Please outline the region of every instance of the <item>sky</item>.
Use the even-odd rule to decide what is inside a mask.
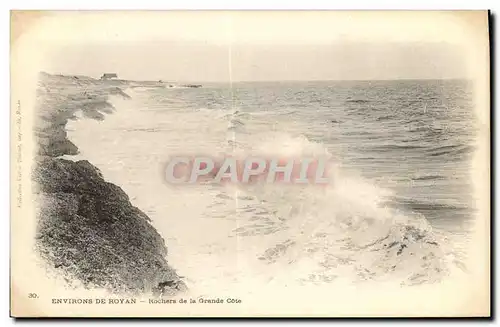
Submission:
[[[84,75],[98,77],[105,72],[113,72],[123,79],[216,82],[239,81],[308,80],[357,80],[467,78],[474,70],[474,49],[484,43],[480,36],[487,35],[481,13],[419,12],[334,12],[330,11],[308,12],[252,12],[197,12],[59,12],[41,17],[23,37],[38,43],[37,52],[40,56],[40,69],[51,73]]]

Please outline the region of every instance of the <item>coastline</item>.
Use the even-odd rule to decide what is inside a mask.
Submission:
[[[173,295],[186,290],[186,286],[167,261],[167,248],[163,238],[150,223],[150,218],[138,208],[132,205],[127,194],[118,186],[106,181],[97,167],[86,160],[73,161],[60,158],[61,156],[78,154],[78,148],[67,138],[66,125],[69,119],[77,119],[75,113],[80,110],[84,118],[103,120],[106,114],[111,114],[115,109],[108,101],[110,96],[130,98],[122,89],[128,87],[129,81],[104,81],[81,76],[57,76],[41,73],[37,93],[37,103],[34,132],[37,145],[36,163],[32,176],[35,186],[33,192],[41,206],[37,214],[36,248],[40,256],[69,282],[77,280],[87,288],[103,288],[114,293]]]
[[[177,241],[169,241],[169,249],[173,249],[174,254],[169,257],[171,261],[179,271],[181,275],[186,276],[190,286],[189,295],[196,294],[200,294],[204,296],[209,296],[213,294],[216,298],[227,295],[232,296],[236,295],[240,297],[247,308],[250,306],[258,306],[262,305],[261,301],[264,296],[266,300],[274,301],[272,300],[278,293],[280,297],[279,301],[283,301],[287,300],[292,302],[294,298],[294,293],[310,294],[311,297],[325,296],[325,299],[342,288],[344,279],[338,279],[333,283],[334,274],[316,275],[309,275],[310,280],[303,279],[299,281],[309,284],[307,288],[302,285],[292,285],[291,283],[283,287],[281,283],[288,283],[288,279],[283,281],[282,276],[273,275],[280,271],[275,268],[274,272],[270,270],[265,272],[273,274],[271,279],[272,283],[260,278],[259,271],[255,271],[248,269],[250,267],[243,264],[231,265],[234,261],[229,261],[235,256],[230,256],[228,251],[218,253],[224,255],[217,255],[207,252],[198,257],[201,251],[192,251],[195,245],[193,241],[195,234],[187,233],[178,226],[174,226],[176,223],[168,219],[179,220],[180,213],[186,213],[176,210],[175,202],[190,203],[187,201],[177,201],[171,194],[167,194],[168,200],[166,210],[155,212],[148,207],[149,203],[154,203],[156,196],[146,196],[146,201],[137,201],[139,207],[149,214],[157,230],[173,239],[177,236],[182,235],[182,239],[179,243],[189,244],[190,252],[187,252],[179,246]],[[353,234],[361,252],[358,258],[364,261],[361,265],[369,269],[362,271],[355,266],[350,276],[352,276],[369,279],[371,274],[375,274],[381,276],[390,276],[396,278],[401,278],[408,282],[403,286],[411,286],[410,290],[404,292],[410,292],[417,287],[426,287],[430,290],[434,288],[438,299],[441,294],[442,287],[436,287],[441,281],[448,282],[441,278],[450,272],[446,268],[447,263],[442,261],[442,247],[441,239],[436,239],[435,235],[432,231],[425,228],[426,224],[422,226],[418,224],[409,224],[405,219],[393,227],[389,222],[381,230],[368,229],[364,233],[362,229]],[[148,188],[147,179],[141,178],[134,179],[136,185],[140,184],[143,188],[138,190],[130,186],[128,178],[130,178],[131,172],[130,168],[135,166],[129,162],[124,162],[124,167],[127,167],[127,173],[110,174],[111,168],[115,166],[114,158],[120,158],[116,154],[125,149],[130,150],[128,146],[133,137],[129,138],[120,138],[121,142],[117,144],[113,142],[115,135],[114,128],[118,127],[124,130],[131,127],[125,122],[130,121],[135,128],[138,123],[142,127],[152,120],[139,117],[142,111],[135,108],[142,108],[135,105],[128,105],[120,106],[117,102],[113,101],[121,110],[118,115],[111,117],[102,124],[98,122],[100,116],[104,120],[104,110],[111,112],[115,109],[111,107],[106,109],[108,105],[98,97],[86,102],[81,116],[95,119],[92,121],[86,121],[73,122],[80,126],[74,126],[70,121],[69,125],[63,124],[69,130],[68,135],[72,141],[80,147],[81,151],[85,153],[82,159],[88,159],[102,170],[107,179],[112,181],[118,185],[122,185],[133,201],[140,195],[145,194],[141,192]],[[50,174],[66,176],[68,170],[72,180],[71,182],[78,181],[80,177],[84,178],[83,185],[84,187],[83,192],[93,191],[91,182],[86,181],[103,180],[99,173],[99,169],[85,160],[78,161],[79,165],[73,166],[71,161],[67,160],[69,164],[63,160],[61,162],[57,161],[58,164],[47,165],[47,172],[43,172],[47,178],[43,183],[47,189],[45,193],[50,193],[51,181]],[[257,259],[261,264],[273,263],[269,267],[275,266],[280,263],[278,258],[290,248],[294,248],[290,244],[285,242],[281,243],[272,241],[271,243],[267,244],[268,250],[263,251],[259,250],[248,254],[252,255],[262,253],[262,259],[253,256],[248,258]],[[69,203],[73,201],[77,202],[76,207],[80,207],[77,201],[83,197],[73,197],[73,193],[77,192],[62,192],[71,194],[66,197],[61,197],[55,196],[54,204],[50,205],[57,208],[60,204],[56,201],[60,200]],[[143,273],[141,278],[154,281],[149,284],[157,283],[169,287],[170,280],[163,282],[157,282],[165,276],[158,278],[154,276],[146,276]],[[373,291],[377,297],[379,290],[389,291],[389,288],[394,286],[401,287],[403,284],[396,285],[392,282],[386,280],[387,284]],[[292,266],[286,266],[286,271],[284,275],[294,281],[301,277],[297,274],[293,274]],[[174,124],[177,120],[170,116],[166,116],[164,120],[170,122],[171,125],[162,126],[165,130],[170,131],[175,130]],[[211,238],[215,239],[213,233],[206,233],[206,229],[197,224],[199,230],[205,233],[202,238],[204,243],[209,243],[206,238]],[[244,249],[257,243],[264,244],[264,242],[255,242],[255,238],[252,240],[247,238],[248,244],[239,244],[235,249],[242,248]],[[111,190],[109,195],[105,192],[103,198],[110,198],[115,194],[127,196],[119,187],[118,190]],[[334,265],[342,266],[344,263],[331,256],[329,262],[325,261],[331,269]],[[223,269],[219,269],[218,261],[211,262],[204,260],[207,258],[213,258],[217,259],[222,258],[229,259],[222,265]],[[128,283],[120,276],[107,277],[112,279],[116,285]],[[117,293],[126,292],[130,290],[119,289],[115,286],[109,285],[105,286]],[[337,301],[341,299],[345,302],[344,294],[355,292],[355,289],[345,290],[341,297],[334,297]],[[356,227],[361,225],[362,220],[351,220],[351,218],[343,220],[347,223],[354,222]],[[374,253],[373,260],[365,260],[364,253]],[[113,184],[108,183],[99,186],[99,189],[113,188]],[[65,135],[59,142],[52,142],[52,144],[66,144],[63,140],[70,142]],[[104,90],[105,87],[109,89],[109,85],[100,85],[100,92],[112,92],[109,90]],[[219,230],[212,227],[222,219],[217,220],[213,219],[210,222],[212,230]],[[133,290],[140,290],[147,289],[147,287],[131,285]],[[59,190],[66,188],[65,182],[54,186]],[[320,286],[321,292],[314,290],[317,282],[324,283]],[[399,288],[390,290],[398,295],[409,293],[400,293]],[[152,154],[148,147],[142,154],[143,156]],[[251,297],[254,292],[267,295],[256,297]],[[237,276],[246,283],[240,283],[232,276]],[[141,158],[140,152],[129,158]],[[98,232],[101,228],[95,228],[97,236],[102,237]],[[72,112],[72,107],[67,107],[65,112]],[[94,204],[94,199],[90,199],[86,203]],[[252,285],[251,292],[247,292],[248,285]],[[196,202],[198,207],[202,207],[199,202],[197,197]],[[223,239],[234,240],[238,237],[229,238],[226,237]],[[238,268],[231,270],[226,268],[234,266]],[[118,89],[123,90],[128,85],[124,85]],[[64,235],[58,235],[57,238],[64,239]],[[354,303],[358,303],[358,299],[351,299]],[[239,255],[242,252],[235,252],[231,254]],[[63,208],[62,210],[70,211],[75,209],[69,209]],[[214,313],[213,309],[209,308],[210,314]],[[115,95],[121,96],[117,89]],[[76,210],[76,215],[80,214],[80,210]],[[201,266],[194,262],[202,262]],[[324,225],[318,225],[323,228],[328,226]],[[375,242],[365,242],[370,239]],[[158,303],[149,301],[148,304]],[[138,99],[134,95],[134,102]],[[102,133],[108,134],[104,138]],[[87,139],[87,135],[94,135]],[[127,233],[130,231],[124,229],[123,231]],[[112,264],[110,260],[105,264]],[[197,274],[190,273],[197,270]],[[236,275],[243,271],[243,275]],[[83,129],[79,124],[86,126]],[[193,225],[193,220],[188,224]],[[313,224],[322,223],[315,221]],[[133,216],[136,213],[128,213]],[[69,230],[66,227],[61,230]],[[223,279],[217,279],[222,275]],[[262,280],[267,284],[261,284]],[[291,306],[295,303],[287,303]],[[80,104],[82,100],[78,97]],[[252,278],[255,276],[259,276],[259,278]],[[65,134],[66,129],[62,128]],[[62,158],[69,158],[66,155]],[[341,199],[337,204],[342,203]],[[193,270],[186,270],[186,267]],[[106,162],[110,163],[106,167]],[[120,206],[125,206],[121,202]],[[120,250],[125,250],[122,246]],[[288,259],[284,255],[283,259]],[[211,267],[205,271],[206,267]],[[93,286],[91,281],[89,286]],[[142,143],[146,140],[141,139]],[[425,260],[421,263],[420,259]],[[427,301],[423,304],[428,305]],[[170,142],[172,145],[176,142]],[[104,237],[110,237],[109,234]],[[153,149],[159,148],[154,146]],[[116,153],[113,149],[117,149]],[[90,187],[86,188],[90,183]],[[211,247],[208,251],[212,251]],[[423,254],[420,250],[424,250]],[[60,265],[57,269],[61,269]],[[176,291],[171,289],[168,291]],[[410,269],[405,269],[409,266]],[[65,123],[69,121],[68,118]]]

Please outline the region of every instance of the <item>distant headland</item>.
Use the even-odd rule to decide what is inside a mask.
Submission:
[[[130,88],[139,87],[147,87],[170,88],[200,88],[204,86],[202,84],[186,83],[175,81],[169,81],[161,79],[156,81],[157,80],[135,80],[123,79],[119,78],[118,73],[114,72],[104,72],[99,78],[95,78],[83,75],[74,75],[54,74],[50,74],[45,72],[41,72],[42,77],[44,75],[57,76],[61,78],[68,78],[72,79],[86,81],[84,80],[93,81],[101,81],[105,82],[110,85],[119,86],[132,87]]]

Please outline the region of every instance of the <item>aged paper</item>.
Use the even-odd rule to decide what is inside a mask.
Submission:
[[[11,20],[11,314],[15,317],[424,317],[490,316],[490,201],[489,32],[487,11],[126,11],[84,12],[12,11]]]

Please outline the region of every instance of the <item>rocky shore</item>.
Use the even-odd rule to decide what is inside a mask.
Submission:
[[[167,248],[163,239],[151,224],[148,216],[139,209],[132,205],[126,193],[118,186],[106,181],[97,167],[85,160],[75,161],[64,159],[59,156],[78,154],[78,149],[67,137],[65,126],[69,119],[77,119],[75,113],[80,110],[84,118],[101,120],[116,109],[107,101],[110,96],[128,97],[121,88],[128,87],[127,81],[108,82],[81,76],[52,75],[41,73],[39,82],[34,132],[38,148],[33,176],[35,197],[39,206],[36,242],[37,251],[46,262],[69,281],[77,280],[88,288],[104,288],[114,293],[173,295],[187,288],[167,261]]]

